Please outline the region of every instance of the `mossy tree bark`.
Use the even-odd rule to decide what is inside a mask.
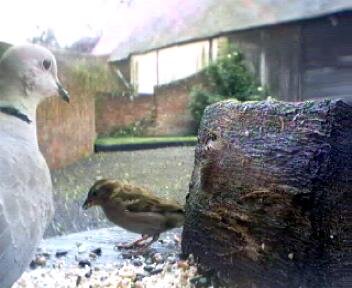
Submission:
[[[184,227],[182,248],[184,254],[194,254],[200,265],[214,271],[216,275],[232,287],[350,287],[352,277],[352,243],[352,107],[339,100],[325,100],[314,102],[291,103],[268,101],[241,104],[233,101],[220,102],[207,108],[202,120],[195,155],[195,164],[186,205],[186,222]]]

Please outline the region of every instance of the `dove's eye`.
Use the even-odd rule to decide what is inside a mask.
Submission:
[[[51,60],[47,59],[44,59],[42,65],[44,69],[44,70],[48,70],[50,69],[52,64]]]

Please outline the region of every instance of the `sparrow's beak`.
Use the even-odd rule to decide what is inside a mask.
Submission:
[[[57,82],[58,92],[60,96],[65,102],[69,103],[70,101],[70,97],[68,91],[64,89],[64,88],[60,82]]]
[[[89,208],[93,205],[93,202],[87,199],[86,199],[82,206],[83,209],[86,210]]]

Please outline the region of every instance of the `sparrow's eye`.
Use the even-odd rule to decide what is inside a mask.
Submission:
[[[97,191],[95,189],[92,193],[92,196],[96,197],[97,195]]]
[[[45,70],[49,70],[51,67],[52,63],[50,59],[44,59],[42,65],[44,69]]]

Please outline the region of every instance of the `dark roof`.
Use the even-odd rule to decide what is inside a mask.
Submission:
[[[316,17],[352,9],[352,0],[346,0],[147,0],[134,0],[131,4],[120,9],[116,13],[116,17],[111,24],[103,33],[102,37],[93,51],[93,54],[110,54],[110,61],[116,61],[126,58],[132,54],[139,53],[170,45],[198,39],[206,38],[234,31]]]

